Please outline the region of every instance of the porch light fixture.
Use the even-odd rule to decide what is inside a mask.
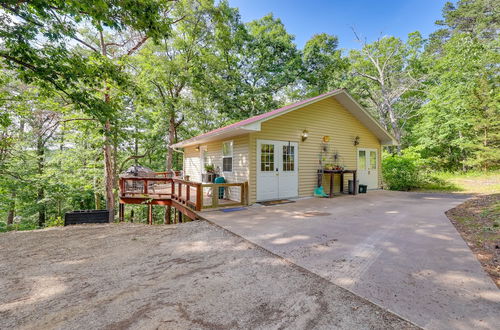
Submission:
[[[360,137],[358,136],[356,136],[354,140],[354,146],[360,145],[359,144]]]
[[[305,129],[304,129],[301,136],[302,140],[303,143],[306,139],[307,140],[309,132]]]
[[[196,151],[200,151],[200,147],[198,144],[195,148]]]

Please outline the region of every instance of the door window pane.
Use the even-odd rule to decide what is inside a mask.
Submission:
[[[362,150],[359,150],[358,153],[359,153],[358,162],[358,168],[361,170],[366,170],[366,151]]]
[[[370,169],[377,169],[377,161],[376,152],[374,151],[370,151]]]
[[[294,146],[283,146],[283,155],[282,170],[285,171],[294,171],[295,165],[294,163],[295,159],[294,155],[295,151]]]
[[[272,144],[261,144],[261,171],[265,172],[270,171],[274,171],[274,145]]]

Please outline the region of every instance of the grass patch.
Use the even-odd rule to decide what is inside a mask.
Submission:
[[[442,192],[473,193],[476,194],[490,194],[500,192],[500,171],[482,172],[472,171],[474,172],[462,172],[458,173],[444,172],[431,172],[424,175],[424,181],[416,191]]]

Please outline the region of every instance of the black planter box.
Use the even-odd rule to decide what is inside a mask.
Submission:
[[[65,226],[70,225],[88,223],[109,223],[109,210],[78,210],[80,211],[67,212],[65,215],[64,224]]]

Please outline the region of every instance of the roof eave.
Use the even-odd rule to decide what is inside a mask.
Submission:
[[[260,124],[258,128],[254,125],[247,125],[249,126],[244,126],[232,128],[224,131],[217,132],[213,134],[206,136],[193,137],[193,138],[176,143],[171,146],[173,149],[188,147],[210,142],[210,141],[222,139],[229,138],[240,135],[257,131],[260,131]]]

